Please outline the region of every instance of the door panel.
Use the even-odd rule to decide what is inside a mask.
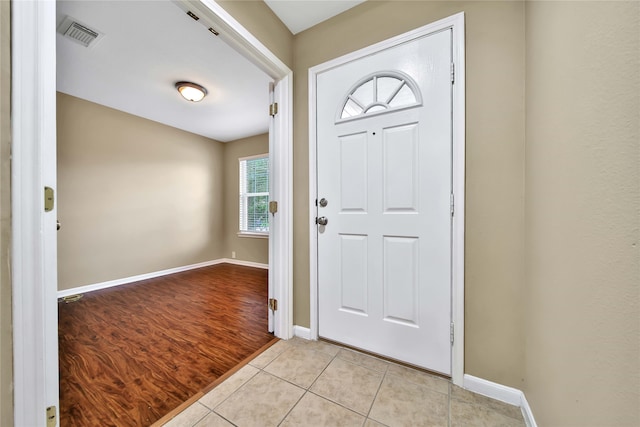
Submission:
[[[383,236],[384,251],[383,260],[384,269],[383,292],[384,320],[414,327],[419,325],[419,298],[419,268],[418,261],[419,239],[411,237],[397,237]]]
[[[418,122],[384,129],[382,139],[384,172],[383,179],[384,209],[385,213],[398,212],[417,212],[418,190],[418,171],[416,162],[419,154]]]
[[[356,134],[343,136],[339,138],[340,150],[340,196],[342,212],[358,212],[365,213],[367,205],[367,147],[368,145],[366,132]]]
[[[326,206],[318,205],[318,216],[327,217],[328,223],[318,227],[318,307],[320,336],[447,374],[451,374],[451,346],[449,340],[449,327],[451,320],[451,229],[450,200],[452,176],[451,159],[451,32],[443,31],[377,53],[326,71],[317,75],[317,145],[318,197],[327,199]]]
[[[368,303],[367,299],[368,291],[368,283],[367,264],[368,256],[367,252],[368,244],[367,236],[359,235],[340,235],[340,265],[341,277],[340,277],[341,297],[340,310],[358,314],[367,315],[367,311]]]

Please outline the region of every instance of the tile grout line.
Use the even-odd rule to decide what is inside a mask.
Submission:
[[[296,407],[304,397],[306,395],[309,393],[313,394],[317,396],[316,394],[310,391],[311,388],[322,374],[333,361],[337,356],[339,351],[334,354],[331,359],[327,364],[307,388],[303,388],[304,392],[298,400],[285,415],[278,425],[279,427],[283,423],[290,414]],[[316,349],[310,349],[315,353],[319,353],[329,354]],[[291,383],[285,379],[276,376],[276,377],[293,385],[300,387],[299,385]],[[296,345],[295,343],[291,345]]]
[[[194,427],[199,423],[206,417],[208,416],[211,411],[209,408],[204,405],[203,405],[197,401],[192,405],[199,404],[209,411],[203,415],[205,416],[203,416],[194,423],[193,426]]]
[[[375,373],[375,370],[367,368],[359,364],[345,360],[337,356],[346,348],[333,344],[331,345],[335,346],[338,350],[332,357],[332,358],[318,375],[306,391],[305,394],[309,393],[321,399],[323,399],[343,408],[348,411],[353,413],[364,417],[363,426],[366,422],[368,418],[368,414],[364,415],[358,412],[353,409],[346,406],[341,403],[316,393],[313,391],[311,389],[323,373],[328,369],[329,365],[337,359],[350,364],[374,371]],[[312,351],[326,354],[330,354],[325,352],[321,350],[313,349]],[[388,366],[385,369],[385,373],[387,372]],[[381,387],[379,385],[378,389]],[[384,373],[383,378],[384,380]]]
[[[210,412],[217,416],[218,416],[229,423],[230,424],[235,427],[237,427],[237,424],[233,423],[232,421],[217,413],[213,411]]]
[[[452,384],[450,381],[448,384],[448,418],[447,416],[448,422],[448,427],[451,427],[452,422],[451,405]]]
[[[368,411],[366,415],[366,419],[370,419],[370,417],[369,416],[374,405],[378,395],[383,383],[386,378],[389,368],[390,364],[387,364],[387,365],[383,373],[383,375],[370,406]]]
[[[203,404],[206,408],[210,410],[210,412],[221,417],[236,427],[236,424],[235,424],[220,414],[215,411],[215,409],[224,403],[235,394],[244,387],[263,370],[252,365],[251,366],[259,370],[257,373],[253,375],[242,384],[238,388],[233,391],[221,401],[217,404],[216,404],[214,408],[210,408]],[[245,366],[249,366],[249,363]],[[212,390],[211,391],[215,390],[215,388]]]
[[[284,416],[281,421],[276,425],[279,426],[286,420],[286,419],[290,414],[297,406],[305,395],[310,392],[307,390],[305,390],[303,394],[301,396],[296,402],[289,410]]]
[[[369,417],[387,377],[400,377],[390,369],[397,364],[336,345],[331,344],[334,348],[324,350],[315,346],[309,346],[299,343],[292,343],[288,347],[276,355],[262,367],[254,366],[249,361],[246,365],[256,369],[256,373],[250,377],[211,409],[199,401],[193,403],[200,403],[208,412],[191,426],[195,427],[210,414],[214,414],[234,426],[235,424],[214,410],[245,387],[261,373],[280,380],[304,391],[276,425],[280,427],[302,401],[307,394],[311,394],[316,397],[332,403],[356,415],[364,416],[362,427],[369,421],[385,425]],[[323,396],[311,390],[330,366],[336,360],[374,372],[381,373],[382,375],[370,405],[366,413],[361,413],[344,405],[330,397]],[[302,386],[265,370],[282,356],[296,349],[307,351],[315,357],[320,356],[329,357],[327,363],[313,379],[308,386]],[[354,352],[386,363],[383,369],[379,370],[366,365],[365,361],[360,359],[352,360],[341,358],[342,351]],[[447,413],[447,427],[453,427],[453,418],[452,409],[453,401],[459,399],[453,397],[454,386],[450,379],[447,382],[447,399],[446,403]],[[505,417],[519,421],[509,413],[505,413],[488,405],[474,401],[469,401],[470,406],[478,406]],[[436,388],[408,379],[402,379],[417,385],[424,386],[430,391],[440,393]]]

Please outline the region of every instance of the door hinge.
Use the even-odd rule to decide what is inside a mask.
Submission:
[[[269,109],[269,115],[271,116],[275,116],[278,112],[278,103],[274,102],[275,103],[270,104]]]
[[[450,69],[451,77],[451,82],[452,84],[455,83],[455,63],[452,62],[451,65]]]
[[[451,323],[450,326],[450,341],[453,346],[454,340],[455,331],[454,327],[454,323]]]
[[[450,210],[451,216],[454,216],[455,212],[455,200],[454,195],[452,192],[450,195]]]
[[[57,418],[56,410],[56,406],[51,406],[46,408],[46,423],[47,427],[54,427],[57,425],[57,421],[56,416]]]
[[[53,210],[54,206],[54,191],[53,189],[49,187],[45,187],[44,190],[44,208],[45,212],[49,212]]]
[[[269,212],[272,214],[274,214],[278,212],[278,202],[276,201],[270,201],[269,204]]]
[[[278,310],[278,303],[276,299],[272,298],[271,297],[268,301],[268,305],[270,310],[274,311],[274,312]]]

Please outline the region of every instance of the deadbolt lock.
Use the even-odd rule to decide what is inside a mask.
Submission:
[[[326,207],[328,205],[328,201],[324,198],[321,198],[319,202],[320,207]]]

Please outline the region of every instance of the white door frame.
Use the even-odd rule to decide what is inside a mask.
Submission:
[[[12,278],[14,378],[14,421],[16,425],[46,426],[45,411],[48,406],[59,406],[58,385],[56,251],[47,236],[48,230],[55,230],[56,211],[43,213],[44,185],[55,180],[56,96],[56,13],[55,0],[34,0],[30,1],[12,1],[12,227]],[[179,6],[198,10],[200,18],[210,22],[219,32],[222,38],[276,81],[275,97],[279,104],[279,112],[275,119],[277,131],[271,159],[277,165],[274,190],[280,208],[274,220],[278,221],[277,232],[273,236],[273,256],[270,260],[270,268],[274,270],[274,296],[279,302],[275,318],[275,335],[285,339],[292,338],[292,114],[293,79],[291,70],[213,0],[176,1]],[[55,178],[50,182],[52,170]]]
[[[314,222],[317,215],[317,170],[316,86],[317,75],[330,69],[432,33],[452,28],[453,59],[455,66],[455,82],[453,86],[453,109],[452,113],[453,125],[452,135],[453,143],[453,167],[452,186],[455,198],[455,212],[452,223],[452,321],[454,325],[454,342],[452,346],[452,382],[462,387],[464,370],[464,264],[465,166],[465,60],[464,11],[457,14],[384,41],[318,65],[309,69],[309,216],[310,254],[310,335],[312,339],[318,339],[318,274],[317,227]]]
[[[55,230],[56,210],[44,213],[44,185],[55,188],[55,166],[56,112],[55,1],[13,1],[11,6],[12,82],[11,126],[12,130],[11,192],[12,196],[12,246],[11,250],[14,398],[14,425],[19,426],[45,426],[47,406],[58,406],[57,265]]]

